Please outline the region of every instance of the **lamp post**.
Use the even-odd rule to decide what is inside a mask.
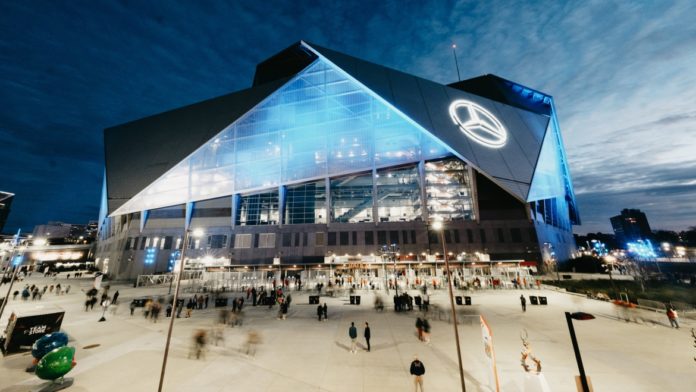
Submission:
[[[385,255],[387,260],[393,262],[394,272],[395,295],[398,297],[398,292],[397,269],[396,260],[399,253],[399,248],[397,244],[392,244],[390,245],[382,245],[379,250],[384,260]],[[387,292],[388,294],[388,280],[387,283]],[[385,280],[387,280],[386,273],[385,274]]]
[[[580,378],[582,387],[584,392],[590,392],[589,386],[582,361],[576,336],[572,321],[573,319],[578,320],[590,320],[595,318],[592,314],[580,312],[573,313],[565,312],[565,315],[569,330],[578,367],[580,374]]]
[[[435,221],[432,226],[435,230],[440,232],[440,236],[443,248],[443,253],[446,275],[448,283],[448,288],[453,324],[458,360],[462,392],[466,391],[464,374],[461,353],[461,351],[458,333],[458,324],[456,314],[453,294],[452,281],[447,254],[443,225],[442,221]]]
[[[161,392],[163,388],[163,383],[166,367],[173,326],[177,307],[178,296],[182,277],[184,269],[186,247],[189,241],[189,237],[199,238],[203,235],[203,231],[199,229],[193,230],[187,228],[185,231],[183,241],[181,253],[181,260],[179,266],[179,271],[175,288],[173,303],[173,307],[174,311],[172,312],[168,330],[166,343],[163,360],[162,368],[158,388],[158,392]]]
[[[16,280],[17,275],[20,268],[20,265],[14,265],[14,260],[17,256],[17,249],[23,251],[25,246],[24,241],[20,240],[18,236],[12,243],[12,248],[9,261],[8,268],[13,265],[13,270],[9,284],[9,288],[0,308],[0,320],[10,296],[14,281]],[[20,264],[22,260],[20,260]]]

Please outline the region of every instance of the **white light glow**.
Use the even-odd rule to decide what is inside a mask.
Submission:
[[[501,148],[506,144],[507,138],[507,131],[500,121],[491,113],[479,105],[467,100],[456,100],[450,104],[449,109],[450,117],[463,133],[473,140],[480,144],[490,148]],[[458,112],[461,108],[466,109],[467,115],[467,119],[463,120]]]

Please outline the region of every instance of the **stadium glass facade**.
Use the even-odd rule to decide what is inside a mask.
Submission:
[[[258,65],[252,89],[105,130],[107,162],[97,260],[102,269],[122,278],[170,271],[180,254],[184,227],[202,228],[206,235],[187,244],[187,257],[203,267],[266,266],[279,263],[283,266],[342,264],[366,267],[384,261],[379,255],[380,246],[396,244],[399,248],[398,263],[415,264],[442,262],[440,238],[429,227],[433,220],[445,221],[445,241],[454,258],[463,263],[490,259],[540,262],[568,258],[574,251],[571,226],[580,222],[551,97],[490,75],[445,86],[301,42]],[[124,140],[145,132],[140,158],[125,160],[121,152],[134,148]],[[501,145],[485,145],[492,134]],[[483,136],[467,139],[466,130]],[[460,102],[452,112],[452,101]]]

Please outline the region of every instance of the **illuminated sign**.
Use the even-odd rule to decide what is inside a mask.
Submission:
[[[507,131],[500,121],[491,113],[479,105],[467,100],[456,100],[450,104],[449,109],[450,117],[463,133],[476,142],[490,148],[501,148],[506,144],[507,138]]]

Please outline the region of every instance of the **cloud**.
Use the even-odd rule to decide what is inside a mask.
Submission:
[[[643,209],[663,228],[682,228],[691,216],[696,192],[690,187],[696,163],[696,97],[692,87],[696,85],[696,23],[696,3],[685,1],[645,3],[489,1],[406,2],[393,0],[380,2],[252,1],[224,2],[146,2],[124,1],[82,2],[4,2],[0,20],[0,140],[10,152],[0,155],[0,166],[10,169],[0,176],[2,189],[18,193],[8,226],[29,228],[50,218],[79,222],[96,217],[103,161],[102,130],[107,127],[250,86],[256,64],[300,38],[445,84],[457,79],[450,45],[455,42],[462,79],[490,72],[548,93],[555,98],[584,224],[578,231],[609,230],[609,217],[626,207]]]

